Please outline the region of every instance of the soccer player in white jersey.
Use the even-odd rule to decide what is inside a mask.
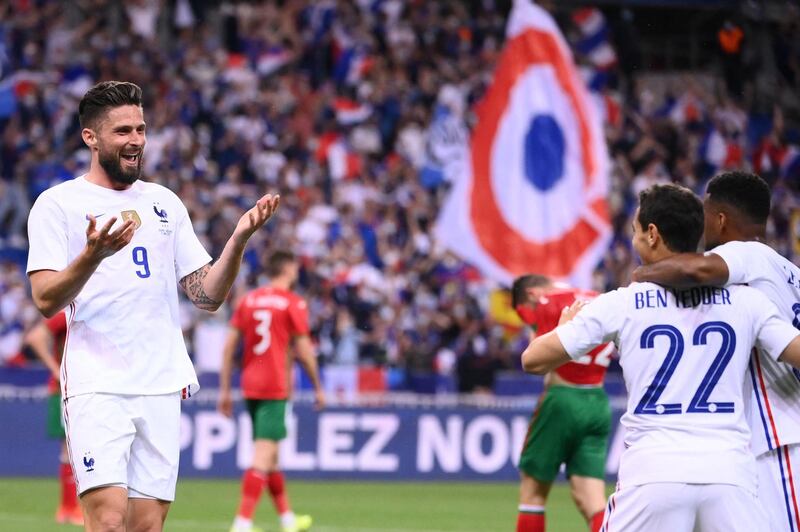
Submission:
[[[565,312],[564,323],[555,330],[532,341],[522,356],[525,370],[539,374],[581,356],[600,343],[614,341],[618,347],[629,401],[622,422],[625,428],[625,450],[621,459],[617,489],[608,501],[602,530],[663,532],[700,531],[768,531],[768,518],[758,500],[755,459],[750,449],[745,380],[752,347],[757,346],[768,358],[800,365],[800,338],[798,331],[780,317],[774,305],[761,292],[746,286],[670,289],[651,283],[637,283],[597,297],[567,322],[577,307]],[[680,253],[695,250],[702,232],[703,209],[700,200],[687,189],[673,185],[656,185],[642,192],[634,223],[633,246],[645,264]]]
[[[771,196],[768,184],[757,175],[740,172],[728,172],[715,177],[709,182],[704,202],[706,254],[684,254],[637,269],[633,275],[635,280],[655,282],[671,286],[688,287],[703,284],[723,285],[746,284],[766,295],[777,307],[781,317],[800,328],[800,269],[764,243]],[[750,421],[752,436],[752,448],[757,457],[759,496],[773,523],[772,530],[797,532],[800,528],[799,496],[800,492],[800,373],[792,367],[773,360],[760,350],[752,356],[747,380],[752,389]]]
[[[78,105],[83,140],[92,153],[88,173],[43,192],[31,209],[28,225],[30,248],[27,269],[36,306],[48,318],[66,307],[68,326],[61,368],[61,382],[68,448],[88,531],[134,530],[151,532],[161,530],[175,492],[179,457],[180,400],[198,388],[197,379],[185,347],[178,315],[178,284],[197,307],[214,312],[224,301],[237,274],[248,238],[272,216],[280,197],[267,195],[241,217],[218,260],[214,264],[195,234],[185,206],[175,194],[159,184],[140,181],[145,143],[141,88],[129,82],[102,82],[89,90]]]

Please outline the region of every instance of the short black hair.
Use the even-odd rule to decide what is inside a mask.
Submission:
[[[733,171],[720,174],[711,179],[707,186],[707,193],[710,200],[732,206],[748,218],[750,222],[757,224],[766,224],[771,209],[771,191],[766,181],[756,174],[738,171]]]
[[[704,217],[702,201],[690,189],[674,184],[665,184],[663,185],[654,185],[640,192],[638,221],[644,231],[651,223],[656,226],[667,247],[674,252],[695,252],[704,230]]]
[[[273,278],[280,276],[283,272],[285,265],[296,261],[295,255],[291,251],[283,250],[278,250],[271,254],[268,259],[266,268],[268,277]]]
[[[536,274],[527,274],[516,278],[513,282],[511,290],[512,300],[512,307],[516,308],[519,305],[527,303],[529,299],[527,292],[528,288],[546,286],[552,283],[551,279],[545,276]]]
[[[87,91],[79,103],[79,120],[81,128],[91,128],[96,127],[97,121],[102,118],[109,109],[127,105],[142,106],[142,89],[134,83],[118,81],[106,81],[97,84]]]

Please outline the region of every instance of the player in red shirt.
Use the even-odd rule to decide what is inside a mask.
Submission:
[[[286,437],[285,415],[287,402],[290,397],[293,365],[287,348],[293,339],[295,356],[307,373],[314,387],[317,408],[323,408],[325,400],[318,373],[315,350],[309,332],[307,305],[302,298],[290,290],[298,277],[299,264],[292,253],[277,250],[269,259],[267,270],[270,281],[268,285],[251,291],[242,298],[232,318],[224,349],[220,381],[219,411],[228,416],[232,416],[231,377],[234,353],[243,339],[241,386],[253,423],[254,451],[252,467],[245,472],[242,481],[242,498],[231,532],[253,532],[260,530],[252,526],[252,517],[264,487],[268,489],[280,518],[282,532],[292,532],[306,530],[312,525],[310,516],[294,514],[290,508],[284,485],[284,478],[278,467],[278,442]]]
[[[566,471],[575,503],[593,532],[601,529],[606,498],[604,476],[611,417],[608,399],[602,385],[614,348],[612,343],[597,348],[579,360],[565,364],[545,377],[545,390],[533,415],[519,461],[521,479],[517,532],[543,532],[545,528],[544,510],[548,494],[562,464],[566,464]],[[544,334],[557,326],[563,308],[570,305],[577,299],[592,299],[598,294],[555,283],[550,279],[539,275],[526,275],[515,279],[512,288],[512,304],[522,320],[534,329],[534,335]]]
[[[62,407],[60,387],[60,365],[67,332],[66,314],[62,311],[51,318],[39,321],[25,336],[24,342],[41,360],[51,373],[48,383],[48,391],[50,395],[48,401],[47,432],[49,437],[61,440],[61,447],[59,456],[60,464],[59,474],[61,489],[60,503],[55,516],[57,523],[70,523],[82,526],[84,522],[81,509],[78,503],[76,487],[71,466],[68,458],[62,414]]]

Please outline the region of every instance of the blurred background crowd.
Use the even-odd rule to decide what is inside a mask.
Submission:
[[[31,364],[21,345],[23,332],[39,319],[30,302],[24,270],[27,214],[38,193],[86,171],[88,160],[77,121],[78,100],[97,80],[125,79],[143,86],[148,134],[144,175],[175,190],[189,209],[196,231],[212,256],[217,256],[242,211],[266,191],[279,191],[283,199],[277,218],[255,237],[229,305],[214,316],[185,305],[185,330],[198,370],[213,372],[218,365],[226,321],[236,296],[265,281],[261,266],[269,250],[285,247],[301,256],[303,267],[298,291],[307,298],[320,360],[332,381],[339,372],[345,390],[353,368],[378,369],[390,389],[492,391],[498,371],[516,371],[527,336],[502,310],[501,288],[437,243],[432,230],[453,178],[457,180],[476,105],[489,83],[503,42],[509,2],[486,0],[463,2],[439,0],[306,0],[222,2],[191,0],[73,1],[13,0],[0,4],[0,364]],[[653,183],[675,181],[702,193],[708,177],[724,169],[753,169],[770,182],[775,196],[769,242],[787,257],[799,257],[796,185],[800,176],[800,11],[793,2],[740,3],[686,20],[677,9],[600,10],[575,2],[548,3],[571,44],[603,118],[612,162],[610,204],[615,238],[593,279],[598,291],[625,285],[637,261],[631,253],[629,227],[638,192]],[[589,23],[605,25],[601,46],[584,38]],[[439,375],[442,379],[414,381],[414,375]]]

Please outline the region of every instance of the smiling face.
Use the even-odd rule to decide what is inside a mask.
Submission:
[[[143,162],[143,154],[146,141],[145,131],[146,127],[143,117],[143,112],[141,106],[131,105],[125,105],[112,108],[98,122],[97,129],[84,130],[84,137],[89,139],[88,144],[97,151],[98,162],[108,176],[113,186],[124,188],[132,184],[141,177]]]

